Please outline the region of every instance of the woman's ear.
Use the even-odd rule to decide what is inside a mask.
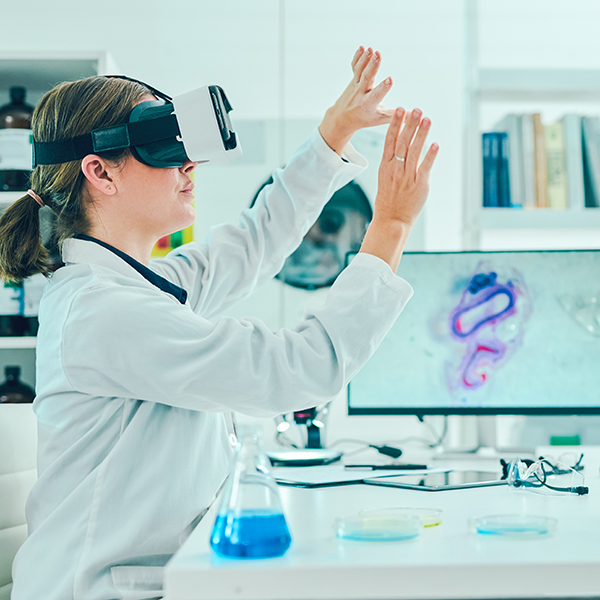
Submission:
[[[116,188],[112,173],[113,169],[99,156],[91,154],[86,156],[82,159],[81,168],[83,174],[89,183],[98,191],[106,195],[112,195],[116,193]]]

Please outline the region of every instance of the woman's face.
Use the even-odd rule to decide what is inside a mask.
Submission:
[[[164,236],[192,225],[195,220],[193,185],[190,176],[198,163],[187,160],[181,168],[156,168],[141,163],[131,155],[127,159],[119,171],[117,186],[124,199],[121,209],[128,213],[127,220],[143,233],[151,236],[157,240]]]

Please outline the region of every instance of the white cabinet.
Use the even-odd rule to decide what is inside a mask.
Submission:
[[[0,106],[9,102],[9,90],[12,85],[23,85],[27,91],[26,103],[35,105],[46,92],[60,82],[70,81],[89,76],[119,72],[110,55],[105,52],[80,52],[76,53],[60,52],[43,52],[21,53],[0,52]],[[8,365],[17,365],[21,367],[22,380],[31,386],[35,386],[35,357],[36,337],[0,337],[0,380],[3,380],[4,367]],[[25,192],[0,192],[0,212],[17,199],[23,196]]]

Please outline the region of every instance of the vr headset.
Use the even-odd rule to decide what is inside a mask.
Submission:
[[[89,133],[72,138],[50,142],[33,142],[33,166],[57,164],[80,159],[90,154],[100,154],[106,151],[129,148],[136,159],[147,165],[160,168],[181,167],[186,160],[202,163],[218,163],[229,162],[240,157],[242,153],[238,138],[232,127],[229,115],[232,108],[222,88],[212,85],[200,88],[173,98],[140,81],[123,76],[107,76],[136,82],[143,85],[160,100],[145,101],[134,107],[130,114],[128,123],[93,130]]]

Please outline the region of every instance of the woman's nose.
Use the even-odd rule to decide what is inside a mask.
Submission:
[[[188,159],[183,163],[183,164],[180,170],[184,173],[188,174],[192,172],[196,167],[198,163],[197,161],[192,161]]]

